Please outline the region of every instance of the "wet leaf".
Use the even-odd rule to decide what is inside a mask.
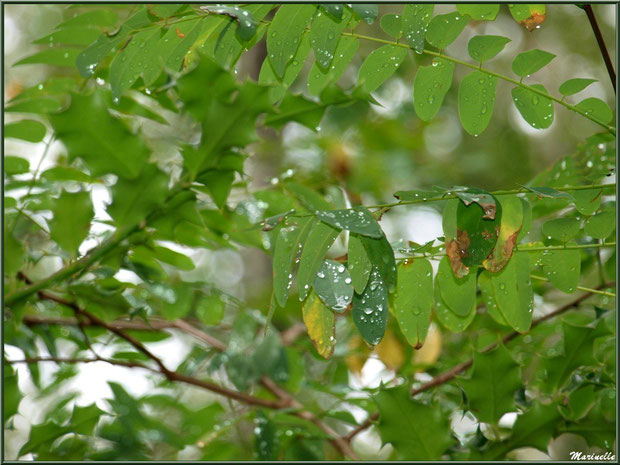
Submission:
[[[357,81],[357,85],[362,93],[368,94],[374,91],[394,73],[402,63],[408,53],[407,48],[389,44],[372,51],[366,58],[360,67]]]
[[[282,77],[288,64],[294,56],[306,28],[316,10],[316,6],[312,5],[294,5],[282,5],[277,11],[268,30],[266,43],[268,56],[270,61],[277,76]]]
[[[413,88],[414,96],[414,104],[416,113],[423,121],[430,121],[437,113],[441,107],[445,96],[451,86],[455,65],[453,62],[439,58],[434,58],[432,64],[428,66],[420,66],[416,74]]]
[[[400,328],[409,343],[417,349],[421,348],[425,341],[430,326],[433,297],[432,268],[429,261],[425,259],[415,259],[398,265],[398,281],[396,294],[394,300],[394,313]]]
[[[439,322],[450,331],[456,333],[464,331],[472,322],[476,314],[476,306],[474,302],[469,312],[466,316],[462,317],[453,312],[443,301],[442,294],[440,289],[439,280],[436,279],[434,286],[434,312]]]
[[[425,39],[429,23],[430,23],[434,7],[434,4],[406,4],[403,9],[402,16],[402,31],[407,41],[413,48],[416,52],[420,54],[424,51]]]
[[[348,253],[348,266],[355,292],[361,294],[364,290],[368,281],[372,267],[372,265],[363,244],[358,236],[354,234],[349,234]]]
[[[585,233],[590,236],[597,239],[605,239],[611,235],[616,226],[614,211],[604,211],[590,217],[585,224]]]
[[[98,38],[101,32],[100,30],[94,27],[86,26],[70,26],[55,31],[32,42],[35,44],[46,44],[53,45],[60,44],[67,45],[88,46]]]
[[[546,129],[553,123],[554,113],[553,101],[546,97],[541,96],[527,89],[520,87],[514,87],[512,90],[512,97],[516,107],[521,115],[525,120],[531,126],[537,129]],[[539,84],[533,84],[531,87],[547,94],[548,93],[545,87]]]
[[[501,222],[502,213],[500,204],[496,201],[496,211],[494,220],[485,219],[485,214],[482,208],[477,204],[471,204],[467,207],[464,203],[459,202],[456,215],[457,223],[456,241],[457,251],[463,264],[468,267],[481,265],[483,261],[487,258],[495,246],[499,233]]]
[[[57,26],[56,29],[64,29],[72,27],[83,26],[114,27],[118,20],[118,15],[115,11],[107,9],[101,9],[99,10],[93,10],[80,14],[74,16],[66,20]]]
[[[577,190],[572,193],[577,211],[582,214],[588,216],[596,212],[601,204],[602,196],[602,189],[588,189],[584,190]]]
[[[277,130],[281,129],[284,125],[292,121],[297,122],[312,130],[316,131],[323,117],[327,105],[319,104],[300,95],[295,95],[290,93],[286,93],[284,98],[277,108],[277,113],[268,116],[264,119],[265,124]]]
[[[380,419],[377,427],[383,443],[391,443],[399,458],[403,460],[418,460],[427,461],[438,460],[454,441],[450,434],[450,426],[447,417],[443,415],[439,405],[432,404],[428,405],[412,399],[407,384],[404,384],[395,388],[387,389],[381,389],[373,398],[378,407],[380,414]]]
[[[446,255],[440,261],[437,273],[436,279],[441,290],[441,295],[443,303],[452,311],[459,316],[464,317],[469,314],[473,305],[475,305],[476,295],[476,273],[471,273],[462,278],[457,278],[454,274],[451,268],[449,259]]]
[[[354,4],[347,4],[356,14],[368,24],[372,24],[375,20],[378,15],[379,11],[377,4],[366,4],[356,3]]]
[[[78,255],[78,249],[80,245],[88,235],[94,214],[93,206],[89,192],[81,192],[71,193],[63,191],[58,199],[55,199],[52,211],[54,216],[50,223],[50,234],[52,239],[64,250],[74,257]]]
[[[394,292],[397,281],[397,275],[396,264],[394,255],[394,251],[384,234],[380,239],[376,239],[363,236],[359,236],[366,251],[369,259],[373,266],[376,267],[383,281],[387,286],[389,292]]]
[[[584,100],[578,103],[575,107],[581,110],[586,114],[595,118],[606,124],[610,123],[613,118],[613,113],[609,106],[604,102],[597,98],[592,97]]]
[[[511,39],[502,36],[492,35],[481,35],[472,37],[468,43],[468,52],[471,58],[480,63],[490,60],[502,51]]]
[[[339,233],[338,230],[322,222],[316,222],[312,227],[304,243],[299,265],[298,276],[298,283],[300,300],[305,299],[319,269],[327,251],[333,243]]]
[[[526,27],[528,31],[533,31],[534,29],[538,29],[546,17],[546,8],[544,4],[509,4],[509,9],[511,14],[516,21]]]
[[[180,269],[185,270],[191,270],[195,268],[194,263],[191,258],[185,255],[165,247],[159,246],[154,246],[153,249],[154,257],[159,260]]]
[[[500,8],[500,4],[457,4],[457,11],[462,15],[466,15],[470,16],[472,20],[479,21],[483,20],[486,21],[491,21],[495,20],[499,12]]]
[[[261,410],[256,413],[254,424],[254,441],[257,458],[260,460],[276,460],[279,447],[279,437],[276,426]]]
[[[521,53],[516,56],[512,63],[512,71],[517,75],[523,78],[532,74],[539,70],[548,64],[557,55],[537,49],[533,49],[522,53]]]
[[[46,128],[42,123],[32,120],[23,120],[12,123],[6,123],[4,126],[4,137],[9,138],[14,138],[34,143],[42,141],[46,133]]]
[[[356,37],[342,36],[339,41],[330,67],[326,70],[321,69],[318,64],[314,63],[308,75],[308,90],[311,95],[319,95],[325,88],[329,84],[337,81],[347,68],[354,56],[359,46],[359,41]]]
[[[316,275],[313,286],[316,293],[327,306],[333,310],[340,313],[344,312],[351,302],[354,291],[350,274],[346,267],[341,263],[330,260],[324,260],[319,269]]]
[[[518,253],[513,256],[502,270],[489,276],[491,280],[496,303],[502,315],[507,323],[518,332],[523,333],[527,332],[530,328],[531,324],[533,307],[533,292],[530,277],[530,267],[528,254],[524,253]]]
[[[581,267],[581,262],[579,250],[565,249],[567,250],[545,250],[542,255],[542,265],[544,274],[550,281],[553,286],[566,293],[574,293],[579,282]]]
[[[272,65],[268,58],[264,60],[260,72],[258,82],[265,85],[274,84],[273,88],[269,90],[271,101],[274,102],[281,100],[287,90],[295,80],[303,67],[310,50],[310,46],[309,35],[304,35],[298,48],[292,60],[287,66],[282,78],[277,77]]]
[[[381,16],[380,23],[381,28],[386,34],[391,36],[396,39],[398,39],[403,35],[402,28],[402,23],[401,16],[396,14],[385,14]]]
[[[464,129],[471,135],[477,136],[485,130],[491,119],[494,107],[497,78],[480,71],[474,71],[465,77],[461,82],[458,95],[458,107],[459,117]]]
[[[499,324],[505,326],[510,326],[499,309],[495,297],[495,293],[491,279],[491,273],[484,271],[478,275],[478,286],[481,292],[481,299],[485,306],[487,313]]]
[[[404,202],[424,202],[431,198],[437,198],[443,195],[441,192],[433,191],[426,191],[413,190],[409,191],[398,191],[393,194],[399,201]]]
[[[460,201],[455,199],[451,199],[447,201],[442,214],[442,224],[445,240],[446,253],[449,259],[453,271],[456,277],[461,278],[465,276],[469,273],[469,268],[462,263],[459,251],[457,228],[457,211]]]
[[[3,158],[4,166],[4,171],[6,175],[13,175],[25,173],[29,172],[30,165],[27,159],[15,156],[6,156],[6,154]]]
[[[333,18],[339,19],[342,17],[344,9],[343,4],[325,3],[320,3],[322,4],[318,4],[328,13],[335,17]]]
[[[381,341],[386,329],[388,313],[388,293],[386,285],[377,267],[373,266],[367,285],[362,294],[353,294],[353,308],[352,312],[353,320],[364,340],[373,347]]]
[[[461,379],[460,382],[466,392],[470,410],[475,414],[479,421],[497,425],[502,415],[515,410],[515,392],[522,387],[521,372],[519,365],[514,361],[510,353],[502,343],[493,350],[484,353],[474,352],[472,373],[470,379]]]
[[[426,34],[426,41],[441,50],[455,41],[469,22],[469,16],[456,12],[434,16],[430,22]]]
[[[343,31],[347,26],[351,18],[351,14],[349,10],[345,10],[341,18],[338,19],[330,15],[324,14],[319,10],[313,18],[310,31],[310,41],[314,52],[316,63],[324,70],[328,70],[330,67]]]
[[[14,66],[30,64],[43,64],[62,67],[71,67],[75,66],[76,57],[79,55],[79,49],[73,48],[50,48],[29,56],[20,60],[13,65]]]
[[[383,235],[383,231],[369,210],[364,207],[358,206],[350,209],[323,211],[317,211],[316,215],[318,219],[338,229],[345,229],[357,234],[374,238],[381,238]]]
[[[580,78],[574,78],[566,81],[559,87],[559,92],[564,96],[568,96],[573,95],[583,90],[593,83],[598,81],[594,79]]]
[[[237,6],[213,5],[199,7],[201,9],[216,14],[225,15],[233,19],[237,23],[238,27],[236,32],[239,38],[244,41],[250,40],[256,33],[257,27],[257,23],[250,11]]]
[[[513,195],[507,195],[498,197],[502,211],[502,217],[498,239],[493,250],[487,259],[483,261],[484,268],[494,273],[498,272],[503,268],[513,255],[513,251],[523,224],[523,203],[522,199]]]
[[[542,234],[550,239],[555,239],[565,243],[574,238],[579,234],[580,226],[580,221],[574,218],[556,218],[545,222],[542,226]]]
[[[310,292],[302,307],[303,313],[303,319],[310,337],[318,353],[324,358],[329,359],[333,354],[336,342],[335,335],[335,320],[334,313],[323,304],[319,298],[314,292]]]
[[[483,209],[484,213],[483,218],[492,220],[495,219],[496,207],[495,198],[485,190],[474,188],[468,188],[463,190],[454,190],[454,194],[467,206],[473,203],[477,203]]]
[[[279,230],[275,245],[273,262],[274,284],[273,282],[275,296],[279,305],[283,308],[286,304],[290,287],[292,283],[292,272],[295,262],[300,254],[302,246],[310,230],[315,222],[314,218],[300,218],[296,220],[296,224],[284,227]]]

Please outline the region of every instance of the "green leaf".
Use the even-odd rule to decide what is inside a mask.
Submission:
[[[345,71],[352,60],[359,46],[359,41],[356,37],[342,36],[335,51],[333,60],[328,70],[322,70],[315,61],[308,75],[308,90],[311,95],[319,95],[325,88],[329,84],[338,80]]]
[[[256,33],[257,27],[257,23],[250,11],[236,6],[214,5],[216,6],[204,6],[200,8],[209,12],[228,16],[234,20],[238,25],[236,33],[241,40],[246,41],[250,40]]]
[[[414,103],[416,114],[424,121],[430,121],[437,113],[441,107],[445,96],[451,86],[455,65],[453,62],[439,58],[435,58],[430,66],[421,66],[416,74],[413,88],[414,96]]]
[[[513,195],[498,196],[502,211],[502,217],[498,239],[492,252],[483,262],[484,268],[494,273],[500,271],[512,257],[515,245],[517,244],[520,232],[523,230],[524,218],[524,201],[520,198]]]
[[[300,300],[305,299],[319,269],[327,251],[333,243],[340,231],[322,222],[316,222],[313,226],[304,243],[299,265],[298,278],[298,283]]]
[[[491,59],[500,53],[511,40],[506,37],[494,35],[479,35],[471,38],[467,47],[470,57],[476,61],[481,63]]]
[[[466,316],[462,317],[453,312],[443,301],[442,294],[440,288],[439,282],[436,278],[434,288],[434,310],[438,321],[449,330],[456,333],[464,331],[472,322],[476,314],[475,302]]]
[[[385,235],[379,239],[372,238],[363,236],[359,236],[365,249],[369,259],[373,266],[377,268],[382,280],[387,286],[389,292],[393,292],[396,288],[397,278],[396,262],[394,256],[394,251]]]
[[[575,206],[579,213],[589,216],[596,212],[601,204],[602,198],[602,189],[588,189],[584,190],[573,191],[572,195],[573,195]]]
[[[430,22],[426,34],[426,41],[441,50],[456,40],[468,23],[470,18],[457,12],[453,12],[447,14],[434,16]]]
[[[451,268],[449,258],[444,255],[439,264],[436,279],[440,287],[442,300],[445,305],[458,316],[465,317],[470,313],[473,305],[475,305],[476,297],[476,277],[475,273],[471,273],[462,278],[457,278],[454,274]]]
[[[613,211],[605,211],[592,216],[585,222],[585,233],[590,236],[596,239],[607,239],[616,227],[615,215]]]
[[[77,256],[79,247],[89,233],[91,222],[94,216],[94,210],[89,192],[83,192],[71,193],[63,191],[58,199],[54,201],[53,210],[53,218],[50,224],[50,234],[52,239],[63,249],[68,252],[73,256]]]
[[[108,108],[112,106],[109,94],[102,90],[98,90],[89,96],[84,96],[73,93],[70,107],[64,112],[49,116],[57,138],[63,142],[68,149],[70,161],[78,157],[82,158],[88,167],[92,176],[98,177],[104,174],[113,173],[123,178],[130,179],[135,178],[139,174],[148,154],[148,150],[143,139],[132,134],[122,122],[110,115]]]
[[[302,244],[305,240],[310,230],[315,222],[313,218],[298,218],[297,224],[281,228],[278,233],[275,245],[273,262],[274,282],[274,292],[278,303],[282,308],[286,305],[289,290],[292,283],[292,274],[293,266],[299,254]]]
[[[565,250],[545,250],[542,255],[542,265],[544,274],[556,288],[566,293],[572,293],[575,291],[579,281],[581,268],[581,262],[579,250],[574,250],[569,249]]]
[[[313,284],[314,290],[321,299],[328,307],[337,312],[341,313],[345,311],[351,302],[354,290],[351,277],[348,270],[343,264],[330,260],[324,260],[320,267]]]
[[[533,187],[523,186],[528,190],[536,194],[540,198],[564,198],[574,202],[574,197],[566,192],[561,191],[548,187]]]
[[[561,84],[559,88],[559,92],[564,96],[568,96],[573,95],[583,90],[593,83],[598,81],[594,79],[580,78],[574,78],[568,80]]]
[[[196,315],[201,322],[206,325],[218,325],[223,318],[226,306],[225,304],[218,295],[213,294],[211,295],[204,295],[199,298],[196,304],[196,308],[195,309]]]
[[[13,175],[27,173],[30,167],[29,161],[21,157],[13,156],[4,156],[3,160],[4,162],[4,171],[6,175]]]
[[[478,275],[478,284],[481,294],[481,300],[484,304],[487,312],[498,324],[505,326],[510,326],[506,320],[498,307],[491,279],[491,273],[484,271]]]
[[[158,42],[160,37],[160,30],[158,28],[141,31],[135,34],[127,46],[118,52],[110,64],[109,79],[113,99],[119,99],[122,94],[131,88],[137,79],[141,76],[143,72],[151,66],[155,66],[159,67],[157,63],[150,64],[157,59]]]
[[[289,374],[289,365],[286,351],[282,344],[281,339],[277,333],[272,331],[266,335],[256,348],[252,356],[253,361],[260,376],[267,376],[276,382],[284,382],[288,380]]]
[[[483,219],[488,219],[492,220],[495,219],[496,211],[497,209],[495,199],[491,194],[484,190],[476,188],[465,188],[463,189],[459,187],[453,190],[454,194],[462,201],[465,206],[468,206],[474,203],[478,204],[484,212]]]
[[[522,387],[520,368],[503,344],[488,352],[475,352],[473,356],[473,367],[471,377],[467,379],[461,379],[460,382],[465,390],[471,411],[475,414],[479,421],[497,425],[502,415],[515,409],[515,392]]]
[[[477,136],[485,130],[491,119],[493,112],[495,100],[495,93],[497,82],[497,78],[480,71],[474,71],[465,77],[461,82],[458,95],[458,107],[459,117],[464,129],[471,135]]]
[[[213,169],[215,170],[210,170],[198,176],[197,181],[205,185],[207,188],[217,207],[221,209],[226,205],[226,201],[230,193],[235,177],[235,172],[232,170],[227,170]]]
[[[549,239],[555,239],[565,243],[579,235],[580,223],[576,218],[556,218],[545,222],[542,226],[542,234],[545,235]]]
[[[381,28],[386,34],[391,36],[396,39],[398,39],[403,35],[402,27],[402,23],[401,16],[396,14],[385,14],[381,16],[380,23]]]
[[[323,117],[326,106],[315,102],[300,95],[295,95],[287,92],[284,98],[277,108],[277,112],[266,117],[264,121],[265,124],[278,130],[289,122],[294,121],[299,123],[307,127],[312,130],[316,131]]]
[[[165,247],[159,246],[153,246],[154,257],[163,262],[171,265],[177,268],[184,270],[191,270],[195,268],[194,263],[191,258],[187,256],[177,252]]]
[[[523,333],[527,332],[530,328],[531,324],[533,307],[533,292],[530,277],[530,267],[528,254],[520,253],[513,256],[502,270],[496,273],[490,274],[494,294],[496,303],[502,315],[507,323],[518,332]]]
[[[5,426],[10,418],[18,412],[18,407],[20,402],[23,397],[19,389],[18,382],[18,377],[17,373],[10,364],[5,363],[3,373],[4,373],[3,382],[3,415]]]
[[[372,51],[366,58],[360,67],[357,81],[357,85],[362,93],[369,94],[375,90],[397,70],[407,55],[407,49],[399,46],[388,44]]]
[[[117,226],[125,226],[136,225],[142,221],[150,213],[165,202],[168,192],[168,185],[169,179],[167,175],[158,169],[156,165],[152,164],[145,164],[140,175],[137,179],[129,180],[119,178],[115,185],[111,188],[112,198],[112,203],[108,206],[107,211],[114,220]],[[148,192],[148,196],[143,194]]]
[[[496,201],[496,208],[494,220],[490,220],[484,210],[477,204],[471,204],[467,207],[463,202],[459,202],[456,215],[457,223],[457,238],[456,243],[457,249],[461,262],[468,267],[473,266],[479,266],[489,255],[493,249],[497,241],[502,218],[501,204]]]
[[[265,59],[262,64],[258,80],[259,84],[274,85],[270,92],[271,101],[274,102],[281,100],[286,93],[286,91],[295,80],[303,67],[310,50],[310,43],[308,33],[302,37],[301,42],[292,60],[287,66],[283,78],[278,78],[269,59]]]
[[[581,110],[586,114],[595,118],[606,124],[610,123],[613,118],[613,113],[609,106],[604,102],[597,98],[592,97],[584,100],[578,103],[575,107]]]
[[[314,345],[318,353],[324,358],[329,359],[333,354],[336,342],[335,337],[335,317],[333,312],[326,307],[314,292],[310,292],[302,307],[303,313],[303,319],[308,331],[308,334]]]
[[[340,230],[344,229],[360,235],[378,239],[383,236],[383,231],[369,210],[362,206],[358,206],[350,209],[322,211],[317,211],[316,215],[318,219]]]
[[[516,22],[525,26],[529,31],[533,31],[534,29],[538,29],[546,17],[546,8],[544,4],[509,4],[509,10]]]
[[[434,4],[408,4],[403,8],[402,17],[402,31],[407,41],[417,53],[421,54],[424,50],[425,38],[434,8]]]
[[[314,53],[316,62],[324,71],[329,69],[343,31],[347,26],[351,18],[351,14],[347,9],[340,19],[324,14],[319,10],[313,18],[310,31],[310,40]]]
[[[13,65],[14,66],[29,64],[44,64],[63,67],[74,67],[76,59],[79,53],[79,49],[71,48],[49,48],[20,60]]]
[[[268,30],[266,43],[268,56],[274,70],[278,76],[282,77],[288,64],[292,59],[304,33],[305,29],[316,10],[316,5],[282,5],[276,13]]]
[[[379,11],[377,4],[367,4],[356,3],[347,5],[362,19],[368,24],[372,24],[375,20],[378,15]]]
[[[394,301],[394,312],[398,323],[409,344],[418,349],[422,347],[427,335],[431,320],[431,310],[433,299],[432,266],[427,259],[415,259],[399,264],[397,289]]]
[[[73,167],[61,166],[56,166],[41,173],[41,178],[51,181],[71,181],[91,183],[97,182],[96,180],[82,171]]]
[[[349,234],[348,251],[348,266],[355,292],[361,294],[364,290],[368,281],[372,268],[372,264],[369,259],[368,255],[360,238],[354,234]]]
[[[422,460],[426,461],[439,460],[443,454],[454,442],[450,434],[450,427],[447,415],[443,414],[438,405],[427,405],[412,399],[406,383],[398,387],[380,390],[373,398],[380,412],[380,419],[377,427],[383,443],[391,443],[399,458],[405,460]]]
[[[321,210],[329,210],[333,208],[333,205],[326,201],[322,195],[312,189],[300,184],[288,180],[284,186],[287,191],[291,192],[298,201],[305,207],[314,212]]]
[[[92,10],[72,17],[66,20],[57,26],[56,29],[64,29],[79,26],[88,26],[111,27],[115,26],[118,21],[118,15],[114,10],[108,9],[101,9],[99,10]]]
[[[47,44],[51,46],[58,44],[84,46],[88,46],[98,38],[101,32],[99,29],[88,26],[75,26],[71,27],[66,27],[55,31],[34,41],[33,44]]]
[[[62,109],[63,105],[57,98],[31,98],[18,101],[5,108],[5,112],[26,113],[54,113]]]
[[[333,18],[339,19],[343,16],[344,8],[342,4],[326,3],[320,3],[322,4],[318,4],[328,13],[335,17]]]
[[[470,16],[472,20],[479,21],[483,20],[486,21],[491,21],[495,20],[499,12],[500,8],[500,4],[456,4],[457,10],[460,14]]]
[[[541,96],[527,89],[520,87],[514,87],[512,90],[512,97],[516,107],[521,115],[525,120],[531,126],[537,129],[545,129],[549,127],[553,121],[554,113],[553,101],[546,97]],[[548,94],[545,87],[540,84],[534,84],[530,87]]]
[[[3,225],[4,233],[4,241],[3,245],[4,257],[3,272],[4,276],[14,276],[24,264],[24,252],[22,244],[15,237],[12,231],[7,228],[7,223],[5,220]]]
[[[388,313],[388,293],[386,285],[377,267],[374,264],[367,285],[362,294],[353,294],[353,310],[352,312],[353,320],[359,331],[363,339],[373,347],[380,342],[386,330]]]
[[[557,55],[537,49],[534,49],[518,54],[512,62],[512,71],[517,75],[523,78],[532,74],[539,70],[548,64]]]
[[[261,410],[256,413],[254,424],[254,441],[257,458],[260,460],[276,460],[279,447],[279,437],[275,425]]]
[[[25,141],[34,143],[42,141],[46,133],[46,128],[42,123],[32,120],[23,120],[12,123],[8,123],[4,125],[4,137],[20,139]]]

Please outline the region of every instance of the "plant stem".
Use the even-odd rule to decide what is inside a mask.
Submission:
[[[566,102],[562,99],[553,96],[521,82],[517,80],[482,67],[477,64],[468,63],[441,53],[424,49],[423,53],[429,55],[448,60],[460,65],[485,73],[516,85],[538,95],[551,100],[567,108],[568,109],[581,115],[604,128],[615,136],[616,132],[614,127],[607,124],[597,118],[590,115],[586,112]],[[412,49],[409,45],[387,40],[359,34],[352,32],[343,32],[343,35],[347,35],[361,39]]]
[[[583,8],[586,13],[596,39],[604,61],[615,92],[616,90],[616,75],[610,55],[606,46],[591,5],[586,3]]]
[[[594,294],[597,294],[615,298],[616,294],[611,292],[594,289],[581,286],[576,286],[576,289],[580,290]],[[534,279],[542,281],[548,282],[551,281],[547,278],[541,276],[531,275],[531,278]]]

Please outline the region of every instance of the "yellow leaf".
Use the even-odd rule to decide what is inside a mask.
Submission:
[[[442,344],[442,339],[441,334],[438,328],[435,324],[431,323],[425,343],[419,350],[414,351],[413,358],[413,362],[417,365],[422,365],[422,367],[416,371],[423,371],[427,365],[432,365],[438,359],[441,352]]]
[[[383,338],[380,343],[375,346],[375,350],[380,359],[389,369],[396,370],[401,367],[404,362],[404,352],[401,343],[389,327],[385,333]]]
[[[333,354],[336,341],[335,336],[335,324],[334,313],[324,305],[315,293],[311,292],[303,305],[303,319],[311,339],[318,353],[325,358],[330,358]]]
[[[363,343],[363,339],[359,335],[355,335],[348,340],[349,355],[346,356],[345,361],[350,371],[360,376],[363,367],[369,356],[370,352],[366,344]]]

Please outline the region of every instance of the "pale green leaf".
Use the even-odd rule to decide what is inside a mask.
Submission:
[[[364,290],[368,281],[372,267],[370,260],[362,242],[358,236],[354,234],[349,234],[348,253],[348,266],[355,292],[361,294]]]
[[[476,61],[481,63],[490,60],[502,51],[511,39],[502,36],[492,35],[478,35],[480,36],[475,36],[470,39],[467,46],[470,57]]]
[[[485,130],[489,123],[493,114],[495,99],[495,94],[497,83],[497,78],[480,71],[474,71],[465,77],[460,84],[458,96],[458,107],[459,117],[464,129],[471,135],[477,136]]]
[[[553,121],[554,115],[554,111],[553,102],[550,98],[544,97],[523,87],[514,87],[512,90],[512,97],[516,107],[521,115],[525,120],[531,126],[537,129],[545,129],[549,127]],[[548,93],[545,87],[540,84],[533,84],[531,87],[548,95]]]
[[[440,288],[442,300],[445,305],[458,316],[463,317],[467,316],[471,311],[472,306],[475,305],[476,295],[476,273],[470,273],[466,276],[462,278],[457,278],[454,274],[450,265],[449,257],[444,256],[439,264],[436,280]]]
[[[517,76],[524,77],[531,75],[545,66],[557,55],[537,49],[534,49],[518,54],[512,62],[512,70]]]
[[[353,58],[359,46],[359,41],[356,37],[342,36],[335,51],[333,60],[328,70],[322,70],[315,62],[308,74],[308,90],[311,95],[319,95],[328,84],[332,82],[336,82],[345,71]]]
[[[77,256],[79,247],[89,233],[91,222],[94,216],[94,211],[89,192],[81,192],[71,193],[63,191],[58,199],[54,201],[53,210],[53,218],[50,223],[50,234],[52,239],[63,249],[73,256]]]
[[[605,211],[592,216],[585,222],[585,233],[590,236],[597,239],[605,239],[610,236],[616,226],[615,215],[613,211]]]
[[[544,274],[556,288],[566,293],[571,293],[575,292],[577,286],[580,278],[581,262],[579,250],[566,249],[568,250],[545,250],[542,255],[542,265]]]
[[[591,116],[606,124],[610,123],[613,118],[613,113],[610,107],[606,103],[599,99],[594,97],[590,97],[578,103],[575,107],[583,111],[587,115]]]
[[[23,120],[12,123],[6,123],[4,126],[4,137],[20,139],[25,141],[34,143],[42,141],[46,133],[46,128],[42,123],[32,120]]]
[[[319,269],[327,251],[333,243],[339,233],[338,230],[322,222],[316,222],[313,226],[306,239],[303,244],[303,248],[300,260],[298,274],[298,284],[300,300],[305,299]]]
[[[442,50],[456,40],[469,22],[469,16],[456,12],[434,16],[430,22],[426,34],[426,40],[432,45]]]
[[[426,338],[431,320],[431,310],[433,299],[432,268],[429,261],[425,259],[415,259],[398,265],[398,276],[397,289],[394,301],[394,312],[400,328],[409,343],[417,349],[421,348]]]
[[[522,253],[518,253],[513,256],[502,270],[496,273],[491,273],[490,276],[497,305],[501,313],[508,324],[517,331],[521,333],[525,333],[530,329],[532,317],[533,305],[533,292],[530,277],[530,267],[528,254]]]
[[[357,84],[363,94],[368,94],[374,91],[398,69],[407,55],[407,48],[389,44],[374,50],[366,57],[359,70]]]
[[[408,42],[419,55],[424,51],[425,37],[432,16],[434,4],[408,4],[403,8],[402,17],[402,32]]]
[[[567,96],[573,95],[583,90],[593,83],[598,81],[594,79],[580,78],[573,78],[566,81],[560,85],[559,90],[562,95]]]
[[[421,66],[418,70],[415,77],[413,89],[414,95],[414,104],[416,113],[423,121],[430,121],[437,113],[441,107],[445,96],[451,86],[455,65],[453,62],[439,58],[435,58],[430,66]]]
[[[325,14],[320,11],[317,12],[312,21],[310,32],[310,41],[314,52],[316,63],[324,70],[328,70],[330,67],[343,31],[347,26],[351,18],[351,14],[349,10],[345,10],[341,18],[337,19],[330,15]]]
[[[495,20],[499,12],[500,8],[500,4],[492,4],[488,3],[486,4],[457,4],[457,11],[461,14],[470,16],[472,20],[480,21],[482,20],[487,21],[491,21]]]

